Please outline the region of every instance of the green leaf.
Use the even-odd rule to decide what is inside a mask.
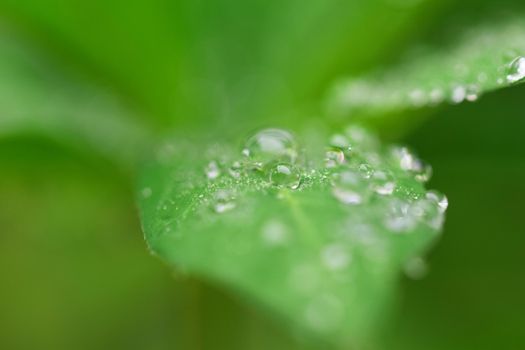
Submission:
[[[139,203],[145,237],[151,250],[179,270],[216,282],[273,311],[273,315],[288,327],[309,332],[313,337],[340,344],[360,344],[386,310],[400,272],[405,266],[411,276],[418,277],[424,267],[420,257],[440,232],[447,203],[446,198],[433,191],[426,192],[423,185],[430,175],[430,168],[405,148],[382,146],[375,137],[360,127],[352,126],[341,134],[333,136],[324,148],[319,132],[309,132],[302,136],[307,150],[297,145],[295,137],[287,131],[276,129],[265,129],[250,137],[241,149],[225,144],[207,144],[198,140],[186,143],[179,141],[168,142],[161,147],[154,163],[146,167],[138,188]]]
[[[382,117],[386,114],[394,114],[423,107],[432,107],[445,103],[456,104],[466,101],[475,101],[484,93],[509,86],[522,81],[525,77],[525,33],[523,20],[515,20],[504,23],[474,27],[462,34],[453,46],[440,49],[426,47],[415,50],[403,59],[402,63],[390,70],[380,71],[367,76],[344,80],[335,86],[329,95],[328,108],[331,113],[340,117],[346,116],[371,118]]]
[[[82,82],[72,74],[69,75],[36,50],[30,50],[19,41],[13,40],[7,33],[1,32],[0,37],[0,112],[0,138],[21,134],[32,134],[51,138],[69,146],[102,155],[125,167],[133,166],[139,153],[143,151],[150,137],[150,132],[138,121],[137,117],[111,96],[109,91]]]

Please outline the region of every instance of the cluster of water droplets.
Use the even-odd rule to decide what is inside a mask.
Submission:
[[[223,194],[224,190],[220,188],[222,183],[225,186],[233,184],[249,184],[257,190],[299,190],[308,176],[301,151],[293,134],[283,129],[269,128],[257,132],[246,140],[237,157],[229,161],[212,160],[204,167],[204,174],[211,183],[216,183],[218,188],[212,206],[217,213],[222,213],[234,208],[235,196],[228,196],[225,200]]]
[[[203,218],[208,218],[209,208],[222,218],[236,220],[237,216],[228,214],[238,213],[250,206],[242,202],[253,191],[261,191],[278,199],[283,192],[293,196],[298,192],[310,190],[326,192],[327,196],[317,209],[323,211],[323,205],[327,205],[327,210],[338,214],[326,222],[316,223],[310,228],[301,227],[288,215],[281,216],[277,213],[259,222],[255,238],[248,233],[234,239],[236,246],[248,247],[234,251],[245,254],[291,252],[298,255],[283,265],[283,283],[287,283],[297,295],[297,309],[307,326],[321,332],[332,332],[337,330],[349,315],[345,307],[348,298],[359,299],[366,290],[352,284],[362,278],[371,279],[382,274],[393,264],[390,255],[396,240],[410,234],[434,234],[441,229],[448,202],[445,196],[435,191],[425,191],[423,186],[431,177],[432,169],[406,147],[383,147],[375,136],[362,127],[352,126],[326,139],[325,149],[318,149],[322,160],[318,165],[308,161],[292,133],[279,129],[263,129],[250,136],[233,157],[221,157],[222,150],[213,153],[202,167],[198,181],[185,181],[191,184],[200,182],[204,186],[192,185],[177,192],[181,198],[187,195],[189,202],[203,208]],[[423,259],[415,256],[402,267],[409,278],[421,278],[427,269]],[[174,236],[173,221],[177,201],[170,200],[160,203],[159,211],[168,218],[166,226]],[[309,229],[315,231],[314,244],[302,247],[305,231]],[[148,186],[140,192],[144,199],[152,196],[152,190]],[[199,224],[212,226],[219,216],[213,215],[211,221],[199,220]],[[263,249],[255,251],[249,248],[262,243]],[[254,203],[251,210],[258,211]],[[254,220],[262,220],[256,214]]]
[[[336,86],[328,106],[331,113],[340,114],[345,114],[355,110],[361,110],[366,113],[374,113],[385,111],[436,106],[444,102],[455,104],[477,101],[483,91],[493,90],[501,86],[518,83],[525,79],[525,57],[518,54],[504,53],[501,64],[497,59],[493,63],[493,68],[489,68],[485,62],[479,63],[480,66],[485,66],[487,71],[476,71],[460,61],[452,61],[449,68],[444,70],[442,76],[437,76],[435,72],[427,67],[420,67],[416,64],[412,65],[402,66],[399,70],[388,73],[382,76],[368,79],[354,79],[342,82]],[[424,74],[413,75],[419,72],[420,68]]]

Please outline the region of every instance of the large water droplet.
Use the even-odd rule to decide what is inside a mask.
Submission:
[[[506,78],[509,83],[514,83],[523,80],[525,77],[525,58],[521,56],[515,58],[509,65],[507,69],[507,74]]]
[[[301,181],[301,175],[300,171],[291,164],[283,163],[278,163],[271,168],[270,173],[270,182],[274,185],[281,188],[285,187],[296,190],[295,189],[299,188]]]
[[[280,161],[293,164],[297,160],[298,154],[298,149],[293,135],[287,131],[280,129],[265,129],[260,131],[248,139],[242,152],[249,160],[249,165],[259,169],[267,165],[272,162]]]

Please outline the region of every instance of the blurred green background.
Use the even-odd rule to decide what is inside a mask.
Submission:
[[[358,74],[394,61],[407,49],[420,43],[440,45],[454,39],[458,29],[508,13],[521,14],[522,1],[361,0],[316,2],[211,0],[195,1],[123,1],[3,0],[0,4],[0,36],[25,48],[37,73],[42,99],[24,95],[28,90],[16,89],[16,109],[0,106],[0,166],[0,349],[248,349],[301,348],[307,345],[285,333],[252,306],[212,286],[172,272],[163,262],[149,255],[141,233],[133,197],[133,165],[120,152],[116,160],[93,145],[114,140],[128,148],[135,133],[115,132],[78,146],[71,135],[48,133],[45,128],[12,128],[1,120],[14,110],[29,120],[47,118],[40,103],[48,98],[46,92],[78,94],[77,80],[93,85],[134,112],[125,117],[154,136],[173,130],[235,130],[278,122],[282,126],[294,126],[318,115],[315,102],[321,99],[337,77]],[[429,256],[430,274],[420,282],[401,278],[398,312],[387,320],[375,347],[384,349],[517,349],[525,347],[525,278],[522,272],[525,242],[523,214],[525,191],[525,88],[520,86],[487,95],[477,103],[437,109],[402,139],[435,167],[431,186],[447,194],[450,202],[444,236]],[[9,74],[12,57],[0,52],[2,68],[0,93],[10,97],[11,85],[32,86],[28,75]],[[97,109],[80,128],[99,123]],[[45,88],[50,80],[54,90]]]

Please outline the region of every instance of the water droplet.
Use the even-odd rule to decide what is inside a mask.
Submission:
[[[326,151],[325,156],[325,167],[328,168],[332,168],[337,167],[337,166],[342,164],[345,160],[345,156],[343,150],[339,148],[335,147],[331,147]]]
[[[509,64],[509,65],[507,69],[507,74],[506,78],[509,83],[513,83],[518,82],[524,79],[525,77],[525,58],[521,56],[520,56],[516,58]]]
[[[332,244],[323,248],[321,255],[321,259],[323,263],[328,269],[333,270],[339,270],[343,269],[347,267],[351,261],[351,256],[345,247],[339,244]]]
[[[236,206],[234,193],[228,190],[219,190],[214,194],[214,199],[213,208],[216,213],[223,213],[231,210],[235,208]]]
[[[372,183],[371,185],[373,190],[377,193],[381,195],[390,195],[393,193],[396,186],[392,175],[390,171],[386,170],[387,171],[379,170],[380,171],[375,171],[372,177]]]
[[[274,185],[278,187],[286,187],[294,190],[300,187],[301,179],[301,173],[293,165],[284,163],[279,163],[274,165],[270,171],[270,182]]]
[[[358,169],[360,173],[363,178],[368,179],[373,175],[374,171],[374,169],[369,164],[363,163],[361,164],[360,164]]]
[[[205,170],[206,175],[208,179],[213,180],[219,177],[220,175],[220,170],[218,165],[217,162],[213,161],[211,161],[207,166]]]
[[[417,89],[410,91],[409,96],[410,102],[411,102],[413,106],[418,107],[424,106],[427,102],[427,98],[425,94],[422,90],[418,89]]]
[[[333,186],[332,193],[337,200],[344,204],[352,205],[356,205],[362,203],[363,199],[360,192],[364,187],[361,176],[357,173],[351,170],[346,170],[342,172],[334,175],[335,177]]]
[[[390,201],[389,206],[387,210],[384,222],[385,226],[389,229],[395,232],[406,232],[412,230],[415,226],[417,222],[415,217],[411,215],[409,203],[396,198],[395,198]]]
[[[279,245],[283,245],[287,240],[288,230],[286,226],[280,221],[275,220],[271,220],[266,223],[263,227],[261,233],[263,239],[267,244],[276,246]]]
[[[470,102],[473,102],[477,100],[479,96],[479,87],[476,85],[468,85],[466,89],[466,100]]]
[[[458,104],[464,101],[466,97],[467,93],[465,87],[460,85],[453,88],[452,91],[451,99],[452,103]]]
[[[239,161],[235,161],[228,170],[229,175],[236,179],[240,178],[242,169],[242,165],[241,164]]]
[[[152,194],[152,189],[148,187],[146,187],[142,189],[141,194],[144,199],[150,198]]]
[[[265,129],[260,131],[248,139],[242,152],[245,157],[250,158],[251,164],[254,168],[260,168],[276,161],[280,161],[293,164],[297,160],[298,154],[298,149],[294,137],[287,131],[280,129]]]
[[[428,271],[428,267],[426,263],[423,259],[419,257],[415,257],[406,262],[405,266],[404,267],[404,272],[406,276],[412,279],[417,280],[424,278],[427,275]]]
[[[438,193],[440,192],[429,190],[431,191],[427,191],[426,196],[426,198],[433,201],[438,205],[439,211],[443,213],[447,210],[448,206],[448,199],[444,194]]]
[[[394,156],[397,160],[401,169],[411,172],[415,177],[416,180],[420,182],[427,182],[431,178],[432,172],[432,167],[424,162],[418,158],[413,154],[405,147],[398,148],[394,148],[393,152]]]

